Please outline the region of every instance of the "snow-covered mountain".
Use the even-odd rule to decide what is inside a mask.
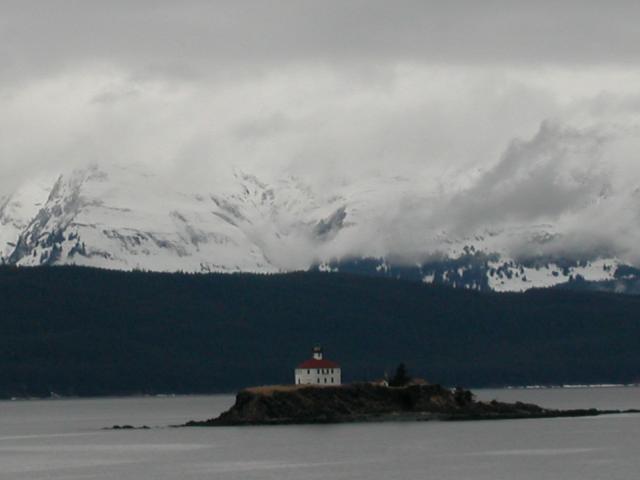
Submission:
[[[578,289],[578,284],[585,288],[634,293],[640,293],[635,281],[640,279],[640,271],[628,266],[621,266],[616,259],[600,259],[592,261],[573,261],[540,258],[535,261],[520,262],[495,253],[488,255],[471,248],[468,253],[457,257],[442,257],[413,265],[394,264],[385,259],[368,258],[360,259],[352,259],[345,262],[332,262],[320,264],[316,268],[321,271],[343,272],[413,280],[433,284],[483,291],[507,292],[566,285]],[[635,282],[629,285],[629,281]]]
[[[113,167],[108,170],[92,167],[60,176],[50,188],[45,202],[21,202],[16,195],[7,196],[0,211],[3,252],[3,262],[22,266],[72,264],[117,269],[139,269],[163,271],[224,272],[273,272],[295,267],[271,247],[275,244],[283,245],[329,241],[341,227],[345,210],[334,201],[319,204],[303,185],[291,179],[281,183],[277,191],[252,176],[239,174],[235,176],[236,183],[225,193],[193,194],[176,191],[169,181],[134,168]],[[277,262],[270,258],[271,253],[282,260]]]
[[[438,195],[415,188],[405,179],[366,180],[320,192],[295,176],[268,183],[245,173],[236,173],[230,181],[211,186],[208,191],[184,192],[164,177],[153,175],[138,167],[115,167],[78,169],[47,183],[40,179],[0,197],[0,258],[2,262],[23,266],[75,264],[109,269],[205,272],[276,272],[311,268],[389,276],[479,290],[518,291],[576,281],[614,281],[634,277],[636,271],[607,250],[569,251],[564,255],[549,249],[549,245],[564,241],[572,235],[562,222],[529,225],[513,224],[477,228],[471,233],[439,228],[437,210],[447,204]],[[585,207],[597,213],[607,198],[600,198]],[[424,228],[407,228],[410,222],[424,222]]]
[[[7,259],[15,249],[16,243],[23,231],[28,227],[30,222],[44,205],[47,199],[51,185],[47,180],[39,179],[28,183],[15,191],[5,195],[0,194],[0,260]]]

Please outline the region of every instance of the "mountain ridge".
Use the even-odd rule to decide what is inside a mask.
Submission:
[[[615,256],[595,253],[562,255],[545,253],[544,246],[562,237],[553,224],[516,225],[486,228],[468,236],[458,236],[442,231],[427,233],[419,259],[409,258],[384,248],[387,217],[395,209],[387,204],[408,202],[419,209],[429,204],[430,193],[417,198],[402,179],[352,185],[338,193],[316,191],[300,179],[289,177],[270,184],[245,172],[236,172],[231,182],[207,192],[185,193],[164,179],[138,168],[115,166],[104,168],[93,166],[59,176],[51,187],[28,185],[0,198],[0,262],[22,266],[63,265],[67,264],[125,270],[270,273],[303,270],[341,271],[394,277],[484,291],[516,291],[567,284],[575,280],[599,283],[602,287],[636,293],[635,280],[640,279],[635,269]],[[509,244],[529,245],[528,256],[515,257],[509,253]],[[617,272],[624,268],[629,274],[624,278]]]
[[[344,382],[377,379],[404,361],[412,375],[447,385],[491,386],[638,383],[640,358],[636,340],[640,334],[640,296],[538,289],[523,293],[485,293],[405,281],[356,275],[307,272],[280,274],[193,274],[116,271],[73,266],[21,268],[0,266],[0,353],[4,362],[0,374],[0,397],[66,395],[93,395],[224,392],[252,385],[292,383],[294,369],[317,341],[343,368]]]

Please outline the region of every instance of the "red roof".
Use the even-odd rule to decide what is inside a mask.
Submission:
[[[309,359],[298,365],[297,369],[315,369],[340,368],[338,364],[332,361],[327,360],[323,359],[322,360],[314,359]]]

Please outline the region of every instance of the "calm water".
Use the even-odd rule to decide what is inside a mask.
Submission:
[[[302,479],[472,479],[554,479],[636,479],[640,470],[640,415],[610,416],[596,418],[475,422],[390,423],[347,425],[181,429],[157,428],[146,431],[102,431],[102,427],[126,423],[159,426],[214,416],[233,402],[232,396],[99,399],[0,402],[0,479]],[[640,388],[609,388],[570,390],[486,390],[477,392],[482,399],[521,400],[558,408],[640,408]]]

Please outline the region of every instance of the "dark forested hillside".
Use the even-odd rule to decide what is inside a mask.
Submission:
[[[469,386],[554,383],[630,382],[640,380],[640,297],[556,290],[532,291],[522,294],[485,294],[399,281],[337,274],[299,273],[280,275],[198,275],[119,272],[67,267],[23,269],[0,268],[0,396],[48,395],[52,392],[64,395],[229,391],[246,385],[291,382],[294,365],[307,357],[313,343],[322,343],[328,356],[343,364],[345,381],[378,377],[403,360],[411,372],[443,384],[463,384]]]

